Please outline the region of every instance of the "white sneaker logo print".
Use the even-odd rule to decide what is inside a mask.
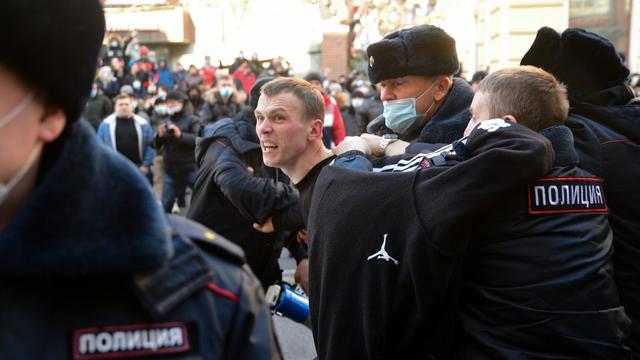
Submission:
[[[376,259],[381,259],[387,261],[391,261],[396,265],[398,265],[398,261],[390,256],[389,255],[385,249],[386,241],[388,234],[384,234],[383,243],[379,251],[376,253],[368,257],[367,260]]]
[[[507,122],[502,119],[498,118],[499,119],[494,119],[482,121],[478,127],[479,128],[485,130],[489,132],[493,132],[503,127],[507,127],[512,126]]]

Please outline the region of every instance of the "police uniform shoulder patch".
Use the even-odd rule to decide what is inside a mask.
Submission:
[[[603,180],[599,178],[575,178],[567,177],[565,178],[547,178],[539,179],[529,186],[528,191],[528,195],[529,213],[539,215],[554,214],[599,212],[604,213],[609,212],[604,195]]]
[[[165,323],[134,324],[87,328],[74,330],[72,347],[74,360],[117,359],[157,355],[158,356],[188,352],[191,348],[186,324],[182,322],[169,322]]]
[[[198,223],[183,217],[171,214],[167,214],[167,219],[173,232],[194,241],[200,246],[225,259],[234,263],[241,265],[246,262],[243,250],[238,246],[206,227]]]

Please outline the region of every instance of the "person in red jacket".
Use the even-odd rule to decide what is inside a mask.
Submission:
[[[311,72],[305,76],[304,80],[308,82],[315,88],[320,91],[324,99],[325,111],[323,133],[323,141],[326,147],[329,148],[339,144],[345,138],[346,134],[345,126],[341,114],[340,110],[335,100],[328,94],[324,90],[322,77],[319,73]]]

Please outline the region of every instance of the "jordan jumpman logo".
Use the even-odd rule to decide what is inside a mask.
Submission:
[[[384,260],[388,262],[390,259],[396,265],[398,265],[398,261],[393,258],[389,255],[385,249],[387,234],[384,234],[383,243],[380,250],[376,253],[368,257],[367,260],[376,259],[380,259]]]

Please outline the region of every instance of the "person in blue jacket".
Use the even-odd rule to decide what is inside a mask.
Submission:
[[[104,119],[98,128],[97,135],[100,142],[111,148],[124,156],[140,169],[141,173],[146,176],[151,180],[151,167],[155,153],[150,144],[153,136],[153,132],[149,123],[147,120],[133,113],[132,100],[130,96],[122,93],[115,98],[115,112]]]

